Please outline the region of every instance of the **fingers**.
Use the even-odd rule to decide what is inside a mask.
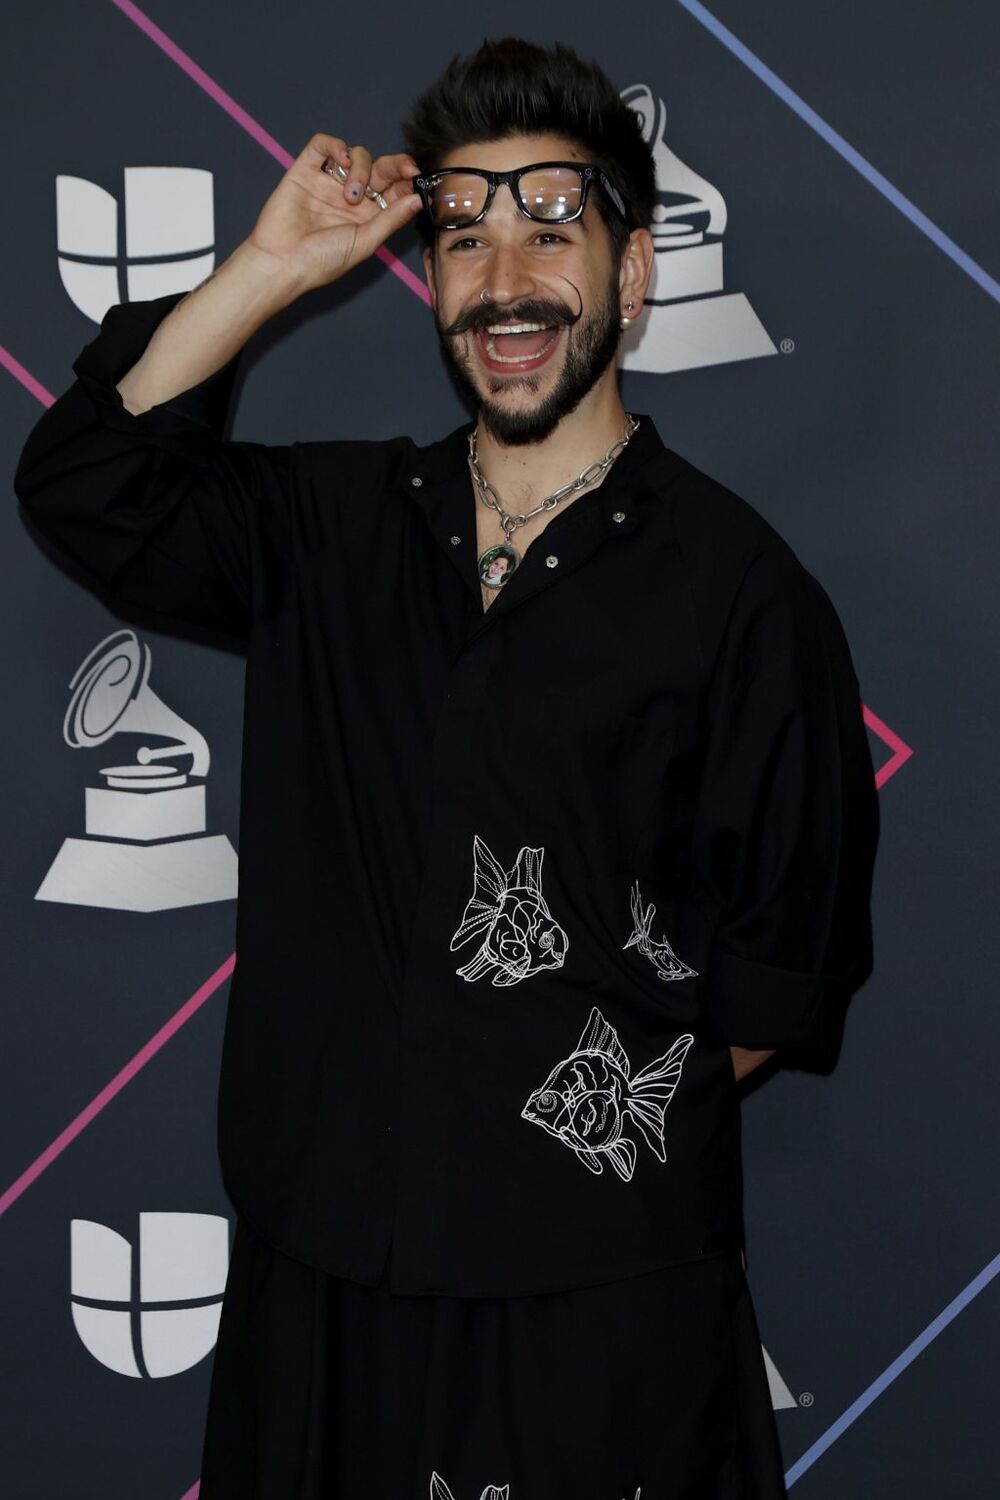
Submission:
[[[363,200],[365,188],[369,185],[372,163],[371,154],[362,145],[355,145],[348,148],[348,157],[349,169],[347,179],[344,183],[344,195],[348,203],[356,205]]]
[[[409,184],[415,176],[419,175],[419,168],[413,157],[405,153],[382,155],[374,161],[371,174],[371,187],[387,196],[386,189],[397,183],[403,183],[406,192],[411,191]]]
[[[401,196],[394,198],[387,197],[388,208],[379,211],[358,228],[357,241],[364,255],[370,255],[392,234],[416,217],[423,203],[418,194],[403,191]]]
[[[342,138],[317,132],[312,136],[297,160],[310,168],[321,165],[324,157],[328,155],[337,163],[347,168],[350,166],[350,153],[346,143]]]
[[[369,183],[372,159],[370,153],[362,146],[351,146],[341,138],[318,132],[313,135],[297,161],[306,165],[311,170],[323,167],[324,158],[330,157],[333,163],[345,173],[344,178],[329,172],[330,179],[338,185],[347,203],[351,206],[357,206],[365,201],[365,189]]]
[[[410,182],[400,179],[382,190],[382,197],[390,203],[409,196],[415,191]]]
[[[420,173],[415,159],[406,153],[387,154],[374,160],[366,147],[357,144],[349,145],[344,139],[318,132],[311,139],[300,158],[312,169],[320,169],[326,156],[348,173],[343,182],[334,174],[328,178],[342,196],[346,206],[359,209],[357,233],[359,249],[366,255],[373,253],[389,236],[415,217],[422,205],[420,196],[412,190],[412,179]],[[382,196],[388,207],[382,209],[365,195],[368,188]]]
[[[317,131],[309,142],[298,160],[311,167],[320,166],[324,157],[328,155],[349,174],[343,184],[344,193],[349,203],[357,203],[363,198],[365,188],[370,186],[374,191],[385,193],[385,189],[400,181],[406,186],[420,171],[415,159],[407,153],[384,154],[373,161],[370,151],[362,145],[350,145],[343,139]]]

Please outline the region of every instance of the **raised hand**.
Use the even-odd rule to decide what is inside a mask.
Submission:
[[[286,172],[261,211],[247,242],[281,262],[304,290],[330,284],[372,254],[390,235],[414,218],[422,203],[412,188],[412,179],[420,173],[415,160],[404,152],[373,158],[363,145],[348,146],[342,138],[316,133]],[[346,181],[322,169],[325,158],[347,170]],[[367,187],[381,195],[388,207],[383,208],[365,194]]]

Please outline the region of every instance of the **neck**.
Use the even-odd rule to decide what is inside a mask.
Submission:
[[[477,429],[477,450],[481,468],[508,508],[528,508],[574,478],[590,464],[602,458],[609,446],[625,433],[628,418],[619,395],[615,368],[613,364],[572,413],[563,417],[549,436],[537,443],[508,446],[497,441],[481,422]]]

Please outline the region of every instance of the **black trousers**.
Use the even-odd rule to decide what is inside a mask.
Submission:
[[[756,1319],[740,1256],[721,1256],[571,1291],[511,1298],[401,1297],[332,1276],[279,1254],[239,1218],[213,1365],[204,1443],[200,1500],[505,1500],[776,1500],[787,1495]]]

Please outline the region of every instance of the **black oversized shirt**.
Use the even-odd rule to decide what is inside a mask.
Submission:
[[[114,390],[181,293],[111,309],[72,367],[77,379],[39,419],[21,455],[14,487],[39,529],[109,600],[145,607],[158,628],[191,621],[239,640],[246,657],[237,946],[221,1063],[218,1149],[233,1204],[279,1250],[335,1274],[405,1292],[508,1296],[585,1285],[741,1245],[740,1116],[729,1047],[817,1049],[836,1043],[849,997],[871,970],[870,884],[878,830],[877,797],[855,670],[839,619],[825,591],[753,506],[664,446],[648,416],[599,487],[558,511],[487,610],[476,568],[476,497],[467,467],[467,425],[427,448],[408,440],[259,443],[222,439],[236,365],[137,417]]]

